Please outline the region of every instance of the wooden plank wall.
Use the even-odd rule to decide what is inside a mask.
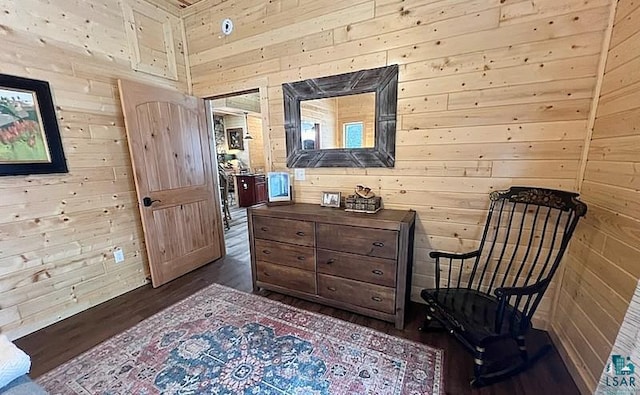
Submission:
[[[261,87],[261,96],[267,103],[263,116],[271,169],[285,170],[282,83],[393,64],[400,64],[399,107],[396,168],[390,169],[307,169],[306,181],[295,183],[296,201],[319,203],[322,190],[337,190],[349,194],[357,183],[366,183],[384,198],[385,207],[415,209],[418,215],[412,294],[415,301],[421,288],[433,286],[433,264],[428,258],[429,250],[465,251],[476,248],[491,191],[517,184],[567,189],[575,189],[604,34],[612,0],[519,1],[515,0],[356,0],[342,3],[331,0],[274,0],[266,3],[249,0],[204,0],[183,11],[195,95],[208,96]],[[225,38],[219,31],[222,18],[231,17],[235,24],[235,32]],[[549,297],[538,311],[537,323],[545,327],[550,309]]]
[[[267,169],[264,151],[264,143],[262,123],[262,118],[255,115],[249,115],[247,119],[248,130],[253,139],[247,140],[244,142],[249,145],[250,166],[252,171],[257,172],[263,172]]]
[[[0,2],[0,69],[2,73],[50,81],[70,174],[53,175],[0,177],[0,329],[14,339],[142,285],[147,275],[143,242],[125,133],[116,83],[118,77],[141,80],[187,91],[185,57],[177,52],[179,81],[175,82],[131,71],[122,10],[118,0],[51,1],[41,0],[4,1]],[[121,264],[114,264],[112,252],[116,246],[124,249],[126,260]],[[182,49],[181,32],[175,36],[176,52]]]
[[[621,327],[611,351],[611,355],[618,355],[630,358],[632,362],[637,366],[637,361],[640,361],[640,281],[633,296]],[[614,386],[614,379],[615,375],[607,371],[607,366],[611,360],[610,358],[606,363],[599,380],[597,388],[594,393],[601,395],[614,395],[624,393],[624,389],[628,389],[627,393],[632,393],[631,389],[635,389],[636,385]],[[636,384],[640,378],[640,372],[636,371],[631,375],[635,380]],[[626,377],[628,384],[630,377]],[[618,377],[619,382],[621,377]]]
[[[250,157],[249,148],[246,140],[242,139],[243,146],[243,150],[233,149],[229,149],[229,137],[228,130],[238,128],[243,129],[243,137],[244,135],[244,129],[245,127],[244,116],[240,115],[232,115],[224,115],[225,141],[225,149],[228,154],[235,154],[238,159],[242,162],[244,167],[250,167]]]
[[[245,125],[244,116],[240,115],[224,115],[225,141],[226,152],[230,154],[234,154],[243,162],[244,166],[248,167],[253,171],[258,168],[266,169],[263,147],[264,143],[262,127],[262,121],[260,117],[256,115],[248,115],[247,120],[248,131],[254,139],[246,140],[243,139],[243,150],[231,149],[228,148],[228,129],[237,128],[245,129]],[[242,135],[246,135],[246,130]]]
[[[581,194],[582,198],[589,206],[589,212],[579,227],[570,249],[556,311],[551,327],[555,342],[560,348],[567,363],[584,392],[591,392],[595,389],[640,277],[640,2],[630,0],[620,0],[617,8],[592,138],[590,144]]]

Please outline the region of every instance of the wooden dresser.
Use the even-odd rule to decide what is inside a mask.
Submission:
[[[262,288],[290,295],[395,323],[396,328],[403,329],[406,307],[410,293],[410,281],[413,258],[413,244],[415,217],[415,211],[383,210],[375,214],[348,213],[340,209],[323,207],[311,204],[295,204],[286,206],[256,206],[248,210],[249,230],[254,291]]]

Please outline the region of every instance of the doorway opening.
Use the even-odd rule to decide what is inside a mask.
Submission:
[[[265,156],[260,97],[259,89],[210,98],[206,101],[210,111],[215,153],[217,158],[217,173],[219,178],[221,210],[225,231],[224,238],[227,254],[250,263],[246,208],[266,201],[266,184],[265,171],[267,167]]]

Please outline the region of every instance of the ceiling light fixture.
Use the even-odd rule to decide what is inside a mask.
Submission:
[[[250,135],[249,131],[248,126],[248,113],[246,112],[244,112],[244,129],[245,131],[244,140],[251,140],[254,138]]]

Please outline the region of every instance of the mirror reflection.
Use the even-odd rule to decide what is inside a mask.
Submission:
[[[375,148],[375,91],[361,94],[301,101],[300,108],[302,150],[345,148]]]

